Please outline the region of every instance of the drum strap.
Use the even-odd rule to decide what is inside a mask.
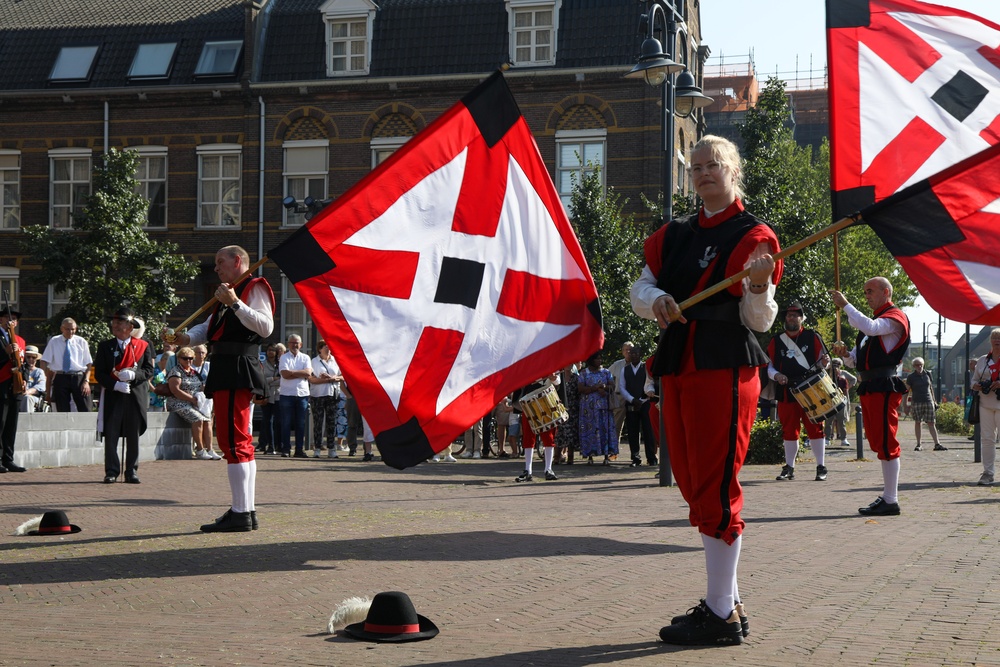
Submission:
[[[808,370],[812,366],[806,359],[802,351],[792,339],[786,333],[782,333],[780,338],[787,348],[792,354],[795,360],[804,368]]]

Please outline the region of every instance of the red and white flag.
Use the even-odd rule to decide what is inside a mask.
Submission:
[[[1000,26],[964,11],[911,0],[827,0],[827,15],[831,149],[831,181],[836,220],[979,153],[1000,140]]]
[[[388,465],[401,469],[417,464],[443,449],[511,392],[604,346],[597,291],[582,252],[532,136],[501,74],[496,72],[268,255],[293,283],[324,339],[328,342]]]
[[[946,318],[971,324],[1000,325],[1000,143],[928,179],[919,182],[861,211],[861,216],[873,229],[901,265],[931,307]]]

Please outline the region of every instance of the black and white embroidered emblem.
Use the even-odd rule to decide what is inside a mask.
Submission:
[[[703,269],[707,268],[709,264],[717,255],[717,251],[715,247],[710,246],[706,247],[706,248],[702,259],[698,260],[699,266]]]

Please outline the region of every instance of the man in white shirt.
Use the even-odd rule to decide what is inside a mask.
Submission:
[[[71,412],[70,399],[72,398],[79,412],[89,412],[91,392],[89,381],[91,367],[93,362],[87,341],[76,334],[78,324],[71,318],[65,318],[60,325],[61,334],[50,339],[41,358],[42,368],[46,373],[48,393],[58,412]]]
[[[311,360],[308,355],[301,352],[301,337],[292,333],[287,340],[288,351],[279,359],[279,373],[281,377],[279,388],[279,403],[282,417],[281,436],[282,457],[288,457],[291,453],[291,430],[295,429],[295,457],[305,458],[304,442],[309,393],[309,379],[313,374]]]

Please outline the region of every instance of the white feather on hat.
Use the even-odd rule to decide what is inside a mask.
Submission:
[[[327,631],[332,634],[348,625],[365,621],[372,602],[371,598],[355,596],[344,600],[333,612],[328,622]]]
[[[30,531],[38,528],[42,520],[43,516],[39,516],[22,523],[16,530],[14,535],[21,536],[26,535]]]
[[[145,332],[145,327],[144,320],[136,316],[132,317],[132,322],[134,327],[131,333],[131,337],[138,339],[142,338]]]

